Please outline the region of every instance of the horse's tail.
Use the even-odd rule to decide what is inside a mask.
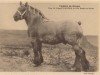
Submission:
[[[81,21],[78,21],[78,24],[81,25]]]

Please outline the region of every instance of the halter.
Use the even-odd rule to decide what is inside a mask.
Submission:
[[[24,14],[25,14],[27,10],[25,10],[22,14],[18,9],[17,11],[20,15],[22,20]],[[29,12],[30,10],[30,5],[29,7]]]

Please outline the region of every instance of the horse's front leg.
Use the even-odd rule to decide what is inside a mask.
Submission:
[[[33,63],[36,65],[34,66],[39,66],[42,62],[41,58],[42,59],[43,59],[41,50],[42,44],[41,42],[36,39],[36,41],[35,39],[33,43],[33,41],[31,42],[33,49],[34,54],[34,58]]]
[[[38,40],[37,44],[38,42],[38,47],[39,59],[42,64],[43,60],[42,51],[42,45],[41,41]]]

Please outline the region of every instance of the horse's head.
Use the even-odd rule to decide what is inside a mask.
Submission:
[[[29,6],[27,2],[24,4],[23,5],[21,1],[20,4],[20,5],[17,10],[13,17],[15,21],[16,21],[20,20],[25,19],[26,13],[27,15],[28,8]]]
[[[38,22],[44,20],[42,19],[47,19],[41,11],[37,9],[32,7],[33,6],[29,6],[27,2],[24,4],[21,2],[20,1],[20,5],[17,10],[13,17],[15,21],[16,21],[20,20],[25,19],[26,23],[30,22],[30,21],[36,23],[38,20]],[[31,21],[31,20],[32,20],[33,21]]]

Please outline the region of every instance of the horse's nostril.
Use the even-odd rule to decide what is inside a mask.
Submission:
[[[18,16],[13,16],[15,18]]]

